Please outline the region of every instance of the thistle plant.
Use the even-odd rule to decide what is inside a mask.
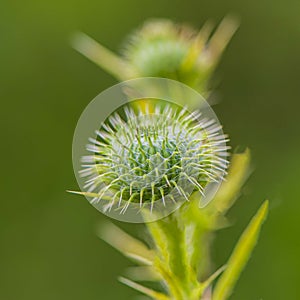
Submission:
[[[119,280],[126,285],[153,299],[164,300],[224,300],[229,298],[239,277],[253,250],[268,209],[268,201],[264,202],[243,233],[227,262],[216,269],[211,258],[211,250],[214,232],[229,224],[225,215],[237,199],[239,192],[249,173],[250,150],[232,155],[227,174],[228,158],[227,139],[216,122],[206,118],[198,111],[191,112],[179,104],[171,104],[158,99],[143,99],[122,106],[108,117],[96,131],[96,136],[90,139],[87,149],[91,154],[82,158],[82,169],[80,173],[85,182],[84,191],[79,193],[89,198],[92,205],[104,200],[103,212],[117,210],[121,214],[126,214],[131,206],[138,207],[145,220],[145,229],[151,240],[141,241],[129,235],[109,221],[99,227],[99,236],[134,262],[136,266],[129,268]],[[79,51],[120,80],[147,76],[162,77],[180,81],[204,94],[208,94],[208,81],[222,53],[236,28],[236,24],[232,19],[226,18],[212,35],[208,23],[199,33],[187,26],[177,25],[168,20],[148,21],[128,39],[121,56],[117,56],[84,34],[77,34],[74,40],[74,47]],[[216,194],[205,206],[199,208],[199,202],[206,197],[206,188],[213,182],[220,183],[225,178]],[[148,218],[152,214],[158,214],[160,209],[170,206],[172,202],[175,208],[154,220]],[[160,204],[159,209],[153,212],[153,208]]]

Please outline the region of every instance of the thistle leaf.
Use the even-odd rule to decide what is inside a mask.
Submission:
[[[234,203],[238,196],[241,187],[244,183],[248,177],[250,173],[249,168],[251,155],[248,148],[244,153],[234,154],[232,158],[226,181],[223,182],[218,192],[212,201],[207,207],[207,209],[213,209],[213,210],[217,209],[220,213],[225,214]]]
[[[211,226],[211,220],[210,216],[206,215],[203,210],[199,209],[198,203],[199,201],[198,197],[192,196],[188,205],[179,209],[180,213],[178,217],[181,223],[181,227],[184,233],[184,244],[186,249],[187,257],[187,264],[193,272],[190,271],[191,276],[194,273],[197,276],[202,277],[206,271],[208,267],[208,257],[209,245],[207,235]]]
[[[224,270],[228,267],[225,265],[223,266],[218,269],[207,279],[201,284],[201,289],[204,290],[209,287],[218,276],[224,272]]]
[[[112,223],[106,222],[108,223],[101,224],[100,230],[98,232],[98,236],[103,240],[122,253],[126,256],[136,261],[141,264],[148,265],[152,265],[154,258],[154,253],[142,242],[132,237],[126,233],[118,227]]]
[[[176,274],[176,278],[182,282],[186,282],[188,280],[187,273],[187,256],[184,237],[184,233],[178,222],[178,221],[174,214],[165,219],[150,223],[147,224],[148,229],[149,229],[158,251],[161,261],[168,267],[168,271],[172,274]]]
[[[208,44],[208,51],[210,52],[212,63],[215,64],[218,62],[224,50],[227,46],[235,32],[237,31],[239,24],[238,20],[234,18],[231,16],[226,16],[222,21],[211,38]]]
[[[124,284],[146,295],[154,299],[159,300],[170,300],[170,298],[166,295],[153,290],[136,283],[128,279],[123,277],[119,277],[119,281]]]
[[[74,34],[71,40],[73,48],[93,62],[115,77],[120,80],[127,80],[133,77],[133,71],[131,67],[123,59],[112,52],[106,48],[84,33],[79,32]]]
[[[191,45],[189,50],[184,60],[183,59],[182,67],[184,70],[188,70],[194,67],[194,65],[199,57],[201,53],[204,49],[210,35],[213,29],[213,24],[209,21],[205,23],[200,31]]]
[[[213,300],[226,300],[230,295],[243,269],[250,257],[252,251],[256,244],[259,234],[262,225],[266,217],[268,210],[268,201],[265,201],[251,221],[239,240],[228,262],[227,267],[223,274],[217,283],[213,293]]]
[[[169,292],[172,296],[172,299],[185,299],[183,293],[190,293],[191,286],[199,287],[199,284],[197,280],[196,275],[192,276],[193,271],[188,264],[187,259],[188,254],[184,236],[184,232],[180,226],[176,217],[176,213],[162,220],[146,224],[156,247],[157,258],[155,261],[155,267],[161,275],[168,288]]]
[[[68,193],[76,194],[86,196],[86,197],[99,198],[99,194],[91,192],[83,192],[75,191],[67,190]]]
[[[158,281],[162,280],[162,279],[159,273],[158,274],[152,266],[138,266],[136,267],[130,267],[126,269],[126,276],[135,281]]]

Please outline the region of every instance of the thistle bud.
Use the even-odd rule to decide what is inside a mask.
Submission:
[[[205,198],[208,186],[214,184],[218,186],[224,176],[227,165],[227,151],[226,141],[219,124],[208,104],[194,91],[182,84],[172,80],[153,78],[141,78],[119,84],[101,94],[87,107],[79,121],[74,138],[74,165],[79,175],[79,183],[84,194],[94,206],[104,213],[116,218],[132,222],[141,222],[141,219],[154,220],[166,216],[189,200],[192,193],[197,192],[200,198]],[[201,110],[193,111],[174,102],[164,100],[167,96],[171,99],[192,98],[202,103]],[[107,107],[108,114],[99,124],[100,112],[105,110],[104,101],[109,105],[123,95],[125,99],[123,104],[114,109]],[[84,155],[81,154],[81,165],[77,167],[78,152],[82,146],[82,140],[87,140],[90,131],[87,127],[96,129],[94,136],[90,136]],[[150,93],[150,89],[152,97],[144,97],[137,99],[135,94]],[[132,100],[128,99],[132,94]]]

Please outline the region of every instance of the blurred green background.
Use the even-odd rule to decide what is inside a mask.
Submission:
[[[117,282],[116,278],[130,263],[98,238],[95,233],[97,224],[105,218],[82,198],[65,193],[65,189],[77,189],[71,161],[71,146],[73,132],[80,114],[89,101],[101,91],[116,83],[114,79],[77,53],[69,46],[69,38],[73,31],[82,30],[115,51],[119,49],[126,34],[150,17],[167,17],[177,21],[186,21],[199,28],[208,18],[218,22],[228,13],[233,13],[241,18],[241,26],[225,53],[215,75],[216,95],[221,101],[214,108],[231,139],[232,146],[249,146],[252,150],[254,172],[243,190],[242,196],[229,215],[235,226],[218,232],[213,253],[217,267],[226,260],[236,240],[264,198],[271,199],[271,211],[258,245],[232,296],[232,300],[300,300],[299,272],[300,266],[300,193],[299,189],[300,167],[299,113],[300,107],[300,24],[299,20],[300,2],[296,0],[215,1],[168,1],[164,0],[88,1],[15,1],[1,0],[0,5],[0,32],[1,166],[0,238],[0,300],[60,300],[133,299],[135,292]],[[136,225],[125,225],[129,230],[136,231]]]

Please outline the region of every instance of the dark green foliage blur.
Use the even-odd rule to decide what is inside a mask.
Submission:
[[[1,179],[0,224],[0,300],[60,300],[133,299],[137,293],[117,282],[116,278],[128,264],[127,260],[97,238],[96,231],[99,221],[106,219],[81,197],[66,193],[65,189],[77,189],[71,161],[72,135],[81,112],[91,99],[104,89],[116,83],[112,77],[71,49],[69,39],[74,31],[81,30],[115,51],[120,50],[126,35],[149,17],[166,17],[178,22],[185,21],[199,28],[209,18],[218,22],[229,12],[240,17],[241,26],[225,53],[211,84],[215,91],[210,100],[220,102],[213,107],[230,136],[232,148],[249,146],[252,151],[254,172],[248,181],[239,200],[229,215],[234,226],[217,233],[213,254],[217,267],[228,257],[236,240],[262,201],[268,197],[271,202],[271,211],[254,254],[241,278],[233,295],[232,300],[271,300],[300,299],[299,275],[300,231],[299,219],[300,211],[300,145],[299,132],[300,88],[300,25],[299,18],[300,2],[295,0],[281,1],[277,0],[243,1],[234,0],[186,1],[173,0],[79,1],[17,1],[1,0],[0,5],[0,69]],[[141,225],[121,225],[132,232],[137,232]]]

